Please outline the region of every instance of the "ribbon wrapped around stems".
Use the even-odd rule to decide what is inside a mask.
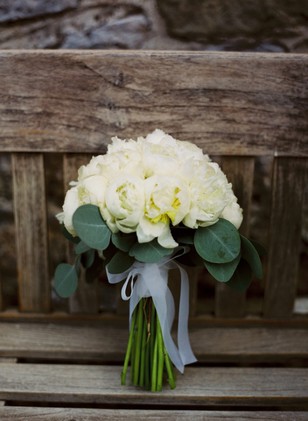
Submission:
[[[187,273],[174,259],[180,255],[175,253],[175,255],[164,258],[159,263],[141,263],[136,261],[129,269],[119,274],[112,274],[106,270],[108,281],[113,284],[120,282],[126,278],[121,291],[121,296],[123,300],[130,300],[129,312],[130,322],[135,308],[141,299],[147,297],[152,297],[157,313],[161,327],[165,346],[171,360],[176,368],[182,373],[184,372],[184,366],[197,361],[191,348],[188,332],[189,300],[189,282]],[[175,344],[171,335],[171,330],[175,314],[175,306],[173,297],[168,285],[168,270],[176,268],[180,271],[181,285],[179,307],[177,341],[179,346]],[[131,290],[127,293],[128,288]],[[183,253],[187,252],[184,249]]]

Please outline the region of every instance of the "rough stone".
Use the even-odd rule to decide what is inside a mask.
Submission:
[[[78,4],[78,0],[63,0],[59,1],[49,0],[1,0],[0,7],[0,22],[9,22],[21,20],[43,16],[50,14],[54,14],[62,12],[68,10],[72,8],[76,8]]]
[[[308,35],[307,24],[308,9],[306,0],[261,0],[257,2],[253,0],[237,0],[233,2],[226,0],[196,0],[192,2],[188,0],[157,0],[158,8],[165,19],[169,35],[183,39],[197,41],[209,45],[210,49],[269,51],[290,51],[290,43],[294,50],[302,50],[307,43]]]

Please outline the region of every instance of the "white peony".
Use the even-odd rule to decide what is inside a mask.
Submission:
[[[144,184],[142,179],[132,176],[120,176],[122,177],[116,178],[114,182],[110,183],[106,191],[106,206],[101,207],[101,213],[110,229],[114,232],[121,231],[125,233],[135,232],[140,220],[143,215],[145,198],[144,191]]]
[[[112,232],[136,233],[139,243],[148,242],[156,238],[159,244],[168,248],[178,246],[172,236],[170,227],[183,223],[189,228],[196,229],[200,226],[204,227],[216,223],[220,217],[229,220],[238,229],[242,221],[242,210],[238,204],[231,185],[218,165],[210,161],[209,157],[203,153],[201,149],[192,143],[178,140],[157,129],[144,138],[140,137],[136,140],[122,140],[116,137],[112,138],[112,142],[108,147],[107,154],[93,157],[87,165],[81,166],[78,172],[78,180],[66,194],[62,213],[56,216],[66,227],[71,234],[76,235],[72,223],[73,214],[79,206],[90,203],[98,206],[102,216]]]

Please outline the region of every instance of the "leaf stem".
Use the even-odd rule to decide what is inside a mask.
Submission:
[[[137,320],[136,342],[135,347],[134,369],[133,380],[133,384],[137,386],[139,382],[140,362],[141,346],[143,326],[143,315],[142,300],[140,300],[138,305]]]

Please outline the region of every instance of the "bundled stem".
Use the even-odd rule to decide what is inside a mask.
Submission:
[[[129,338],[121,378],[121,384],[125,386],[128,367],[130,362],[131,370],[131,381],[133,385],[143,387],[154,392],[162,390],[164,377],[164,373],[172,390],[176,386],[172,363],[164,345],[163,337],[159,319],[151,297],[141,299],[133,313],[132,317]]]

